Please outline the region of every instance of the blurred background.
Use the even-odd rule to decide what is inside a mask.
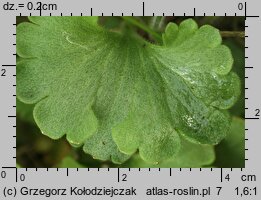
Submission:
[[[151,166],[143,163],[135,156],[122,165],[116,165],[108,161],[101,161],[93,159],[90,155],[84,153],[81,148],[75,148],[69,145],[64,137],[58,140],[53,140],[41,134],[40,130],[35,123],[32,114],[34,105],[27,105],[17,100],[17,150],[17,166],[30,168],[35,167],[61,167],[65,168],[96,167],[158,167],[156,166]],[[241,95],[238,101],[230,110],[232,121],[231,130],[227,138],[214,148],[215,152],[215,160],[203,165],[188,166],[180,164],[175,164],[174,167],[240,167],[244,167],[245,156],[244,151],[244,124],[245,110],[244,99],[245,75],[244,52],[245,40],[244,33],[245,21],[244,17],[194,17],[193,19],[200,25],[209,24],[219,29],[223,39],[223,43],[231,49],[234,59],[233,71],[237,73],[241,79],[242,91]],[[135,17],[136,21],[156,32],[163,33],[166,26],[170,21],[178,24],[189,17]],[[121,31],[128,22],[120,17],[100,17],[99,22],[101,26],[114,31]],[[148,41],[155,42],[153,38],[149,33],[144,31],[141,27],[130,24],[128,24],[140,35]],[[28,17],[17,17],[17,24],[28,21]]]

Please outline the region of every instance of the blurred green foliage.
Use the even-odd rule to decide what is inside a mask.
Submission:
[[[218,145],[216,147],[216,160],[214,165],[218,167],[229,168],[236,168],[240,167],[241,168],[245,167],[244,162],[241,161],[245,159],[245,127],[244,120],[241,119],[237,117],[233,117],[231,126],[231,130],[227,137]]]

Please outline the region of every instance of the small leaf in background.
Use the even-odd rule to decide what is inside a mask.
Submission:
[[[214,147],[209,145],[204,145],[193,143],[185,139],[182,139],[181,145],[181,149],[177,156],[171,160],[165,161],[156,165],[154,164],[148,163],[142,160],[138,154],[136,154],[124,164],[120,167],[135,168],[192,168],[203,167],[207,165],[211,165],[214,161],[215,160],[215,156]]]
[[[16,164],[16,168],[22,168],[17,162]]]
[[[235,117],[233,117],[233,118],[229,134],[228,135],[220,144],[216,146],[216,160],[214,164],[215,166],[225,168],[244,168],[245,166],[245,121],[239,118]]]
[[[94,159],[111,160],[117,164],[125,162],[133,154],[138,150],[141,158],[146,161],[155,163],[170,159],[174,159],[183,145],[179,138],[184,136],[197,143],[208,144],[218,144],[226,135],[230,126],[230,118],[226,109],[232,107],[237,100],[240,93],[240,82],[237,75],[231,71],[233,60],[230,50],[225,46],[221,44],[222,40],[218,30],[212,26],[206,25],[199,28],[195,21],[191,19],[185,20],[178,26],[173,23],[169,23],[163,35],[164,46],[152,44],[141,38],[133,31],[124,31],[120,33],[112,32],[97,25],[97,17],[29,17],[31,23],[20,23],[17,28],[17,53],[22,58],[17,64],[17,96],[23,103],[36,104],[34,111],[34,118],[42,133],[53,139],[59,139],[65,135],[70,144],[77,147],[82,145],[85,152],[92,155]]]
[[[73,158],[69,156],[68,156],[64,158],[63,159],[59,165],[57,166],[60,168],[87,168],[87,166],[85,166],[79,163]]]

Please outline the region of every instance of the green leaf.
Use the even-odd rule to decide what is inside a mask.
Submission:
[[[245,166],[245,121],[239,118],[235,117],[233,117],[229,134],[227,136],[220,144],[216,146],[216,160],[214,165],[219,167],[228,168],[244,168]]]
[[[104,28],[108,29],[112,29],[116,30],[120,28],[122,23],[122,22],[121,18],[115,17],[114,18],[107,16],[103,16],[105,17],[100,17],[99,20],[99,25],[100,23],[103,27]]]
[[[18,116],[23,120],[29,122],[34,123],[33,112],[34,105],[32,105],[26,104],[22,102],[18,99],[16,99],[16,110],[17,116]]]
[[[86,168],[86,166],[83,166],[83,165],[79,163],[71,157],[70,156],[66,156],[61,162],[58,167],[61,168]]]
[[[17,162],[16,164],[16,168],[22,168],[21,165],[20,166]]]
[[[232,54],[234,58],[235,61],[233,67],[233,71],[237,73],[240,78],[241,82],[241,88],[245,88],[245,50],[243,45],[243,47],[236,43],[235,39],[227,39],[224,43],[232,50]],[[245,116],[245,90],[242,90],[239,100],[236,103],[230,110],[232,115],[235,115],[239,117],[244,118]]]
[[[215,154],[213,146],[193,143],[187,140],[183,139],[181,139],[181,148],[179,152],[175,158],[168,160],[162,162],[158,164],[154,164],[146,162],[137,154],[134,155],[134,156],[121,166],[122,167],[133,168],[190,168],[203,167],[207,165],[209,165],[213,163],[215,159]]]
[[[151,162],[159,162],[176,156],[180,148],[180,134],[198,143],[217,144],[225,137],[230,125],[230,118],[225,110],[234,104],[240,92],[240,85],[238,77],[234,73],[230,73],[233,61],[230,51],[226,46],[221,45],[221,38],[217,29],[207,25],[198,28],[196,23],[191,19],[186,20],[178,26],[172,23],[168,25],[163,36],[164,46],[153,45],[138,36],[133,32],[127,30],[121,33],[111,32],[98,26],[96,22],[97,18],[89,17],[29,17],[31,23],[22,23],[17,28],[17,52],[23,59],[17,66],[17,96],[23,102],[36,105],[34,109],[34,119],[44,134],[54,139],[61,138],[64,134],[73,146],[84,144],[83,150],[95,158],[103,160],[111,160],[115,163],[122,163],[138,150],[142,159]]]

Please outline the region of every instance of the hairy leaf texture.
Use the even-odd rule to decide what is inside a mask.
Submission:
[[[163,36],[164,45],[157,45],[149,43],[133,32],[126,30],[121,33],[108,31],[97,25],[97,17],[29,17],[30,22],[20,24],[17,28],[17,53],[22,58],[17,65],[17,96],[23,103],[36,104],[34,111],[34,118],[42,133],[54,139],[58,139],[65,135],[70,143],[75,146],[83,145],[84,151],[101,160],[111,160],[116,163],[122,163],[138,150],[142,159],[151,162],[157,162],[174,157],[180,149],[180,134],[196,143],[209,144],[217,144],[224,138],[230,126],[230,120],[226,110],[234,104],[239,94],[240,88],[239,79],[235,73],[230,72],[233,61],[230,50],[222,44],[219,32],[216,28],[206,25],[199,28],[192,19],[185,20],[179,26],[173,23],[168,25]]]

